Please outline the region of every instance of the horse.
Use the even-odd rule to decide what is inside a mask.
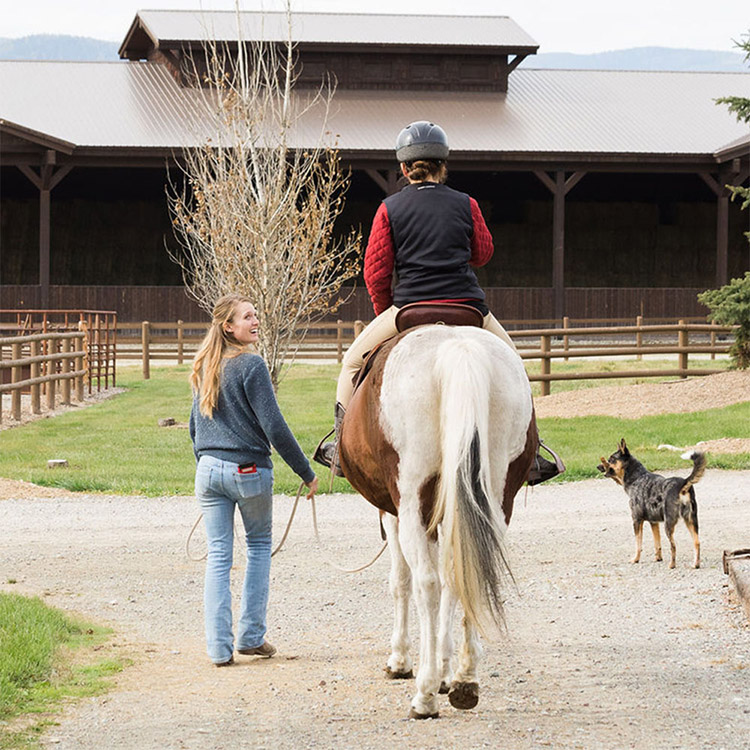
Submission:
[[[414,676],[407,626],[412,587],[419,617],[420,644],[416,686],[409,717],[423,719],[438,717],[438,693],[447,693],[452,706],[463,710],[477,706],[479,691],[477,670],[481,649],[478,635],[498,632],[503,624],[501,585],[510,572],[503,544],[504,534],[511,517],[514,497],[528,476],[538,443],[530,385],[520,357],[509,345],[484,329],[432,324],[407,330],[382,345],[370,370],[356,390],[342,422],[339,447],[341,470],[355,489],[380,510],[391,556],[390,587],[394,602],[394,626],[385,673],[394,679]],[[457,667],[453,672],[453,623],[458,601],[463,608],[463,636]]]

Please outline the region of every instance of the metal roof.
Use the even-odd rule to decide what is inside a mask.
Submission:
[[[292,39],[299,43],[398,45],[420,46],[425,45],[487,47],[538,48],[538,44],[510,18],[505,16],[460,16],[393,15],[354,13],[293,13],[292,18]],[[156,44],[202,41],[209,38],[218,41],[236,41],[238,37],[237,17],[235,11],[193,11],[141,10],[137,15],[120,50],[122,57],[134,29],[140,26]],[[243,11],[240,15],[243,40],[287,41],[288,36],[287,17],[285,13]]]
[[[750,97],[750,74],[537,70],[519,68],[510,76],[508,94],[439,92],[337,91],[328,125],[341,151],[391,154],[395,137],[404,124],[419,118],[439,121],[449,135],[452,151],[470,156],[479,152],[501,155],[544,153],[605,155],[610,154],[709,155],[748,134],[748,127],[713,100],[722,96]],[[23,129],[80,147],[111,148],[168,149],[200,144],[202,138],[200,92],[177,85],[165,66],[154,63],[83,63],[0,61],[0,118]],[[318,134],[322,121],[318,112],[311,111],[297,133],[296,145],[307,146]]]

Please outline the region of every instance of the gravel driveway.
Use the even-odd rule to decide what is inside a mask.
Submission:
[[[685,526],[677,527],[677,570],[653,561],[650,534],[645,533],[643,562],[629,565],[633,542],[625,493],[604,478],[538,488],[518,496],[508,543],[518,589],[507,593],[508,637],[488,644],[480,670],[480,704],[472,711],[462,713],[443,701],[440,720],[420,722],[406,720],[414,682],[384,680],[391,624],[387,554],[365,572],[349,576],[330,569],[325,555],[352,567],[367,560],[380,546],[376,512],[358,496],[320,496],[317,507],[325,553],[314,545],[309,507],[302,506],[284,550],[274,558],[268,636],[280,649],[272,661],[239,656],[234,667],[217,670],[204,654],[201,613],[203,564],[187,560],[183,543],[198,513],[193,499],[78,496],[0,500],[1,589],[42,595],[48,603],[112,625],[117,632],[111,650],[134,660],[109,694],[71,706],[43,740],[45,747],[80,749],[359,748],[380,750],[392,746],[420,748],[750,748],[750,634],[721,569],[721,550],[750,546],[749,472],[709,471],[697,487],[704,567],[691,569],[691,544]],[[291,498],[277,497],[275,533],[279,539],[291,507]]]

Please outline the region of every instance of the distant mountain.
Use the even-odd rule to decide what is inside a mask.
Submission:
[[[659,47],[640,47],[636,48],[588,54],[558,53],[542,53],[530,56],[521,64],[527,68],[553,68],[623,70],[728,71],[733,72],[750,72],[750,67],[741,53]],[[91,61],[117,61],[119,44],[85,37],[46,34],[28,36],[16,39],[0,38],[0,59]]]
[[[750,65],[745,61],[743,53],[658,47],[641,47],[588,54],[558,53],[542,53],[530,56],[520,64],[526,68],[587,69],[614,70],[691,71],[740,72],[750,72]]]
[[[119,44],[115,42],[104,41],[86,37],[42,34],[44,35],[32,35],[20,38],[0,38],[0,59],[11,60],[53,60],[76,61],[115,61],[119,60],[118,54]]]

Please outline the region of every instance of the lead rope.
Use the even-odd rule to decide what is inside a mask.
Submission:
[[[302,492],[305,486],[304,482],[299,486],[285,530],[280,541],[272,552],[271,557],[275,556],[282,548],[288,536]],[[374,557],[368,563],[356,568],[345,568],[329,560],[324,558],[325,562],[335,569],[345,573],[354,573],[363,571],[374,564],[384,552],[387,546],[387,540]],[[186,555],[192,561],[198,562],[206,559],[207,553],[199,557],[192,556],[190,552],[190,545],[191,539],[203,516],[202,512],[194,524],[186,540]],[[314,534],[318,546],[322,548],[322,543],[318,531],[315,497],[311,501]],[[235,535],[240,538],[235,526]]]

